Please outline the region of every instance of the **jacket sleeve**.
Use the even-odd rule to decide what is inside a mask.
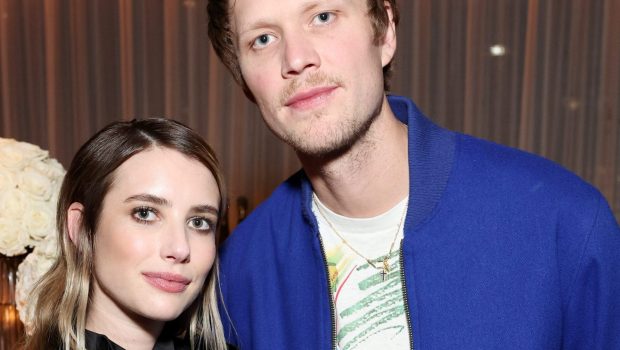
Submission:
[[[229,272],[227,266],[224,249],[220,249],[218,258],[219,262],[218,266],[219,272],[219,278],[218,282],[219,286],[217,293],[218,309],[223,328],[224,334],[229,348],[236,349],[239,347],[238,340],[238,335],[228,310],[228,306],[230,302],[229,298],[228,289],[230,281],[229,280]]]
[[[576,258],[576,268],[570,281],[566,299],[563,322],[563,349],[620,349],[620,228],[606,202],[601,196],[598,201],[598,205],[591,229],[586,237],[585,242],[572,258]]]

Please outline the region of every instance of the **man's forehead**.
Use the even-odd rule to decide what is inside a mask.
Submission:
[[[294,14],[300,15],[322,6],[351,5],[355,3],[366,3],[366,0],[269,0],[231,0],[230,15],[231,13],[231,23],[235,32],[239,33],[251,29],[259,24],[266,24],[271,21],[282,19],[283,14],[289,15]]]

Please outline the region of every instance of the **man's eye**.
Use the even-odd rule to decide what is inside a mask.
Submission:
[[[141,222],[145,222],[154,221],[156,218],[156,213],[154,209],[153,208],[145,207],[140,207],[135,209],[134,210],[133,215],[135,219],[136,219]]]
[[[201,217],[195,217],[190,219],[188,223],[191,228],[196,230],[203,231],[211,231],[214,227],[214,226],[211,221],[205,218]]]
[[[322,12],[315,16],[314,20],[314,24],[326,24],[331,23],[334,19],[334,14],[330,12]]]
[[[269,34],[262,34],[255,39],[252,46],[255,48],[262,48],[270,44],[275,38],[273,35]]]

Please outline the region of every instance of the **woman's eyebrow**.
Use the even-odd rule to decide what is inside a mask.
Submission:
[[[133,195],[124,200],[125,203],[133,201],[139,201],[148,202],[159,205],[164,206],[172,206],[171,202],[166,199],[165,198],[150,194],[136,194],[138,195]]]
[[[162,197],[150,194],[136,194],[138,195],[133,195],[124,200],[125,203],[135,201],[147,202],[152,203],[157,205],[171,207],[172,203],[168,200]],[[192,212],[205,213],[210,213],[218,216],[219,211],[217,207],[207,204],[197,205],[191,207]]]
[[[192,207],[192,211],[202,213],[210,213],[216,215],[218,215],[219,211],[218,208],[211,205],[206,204],[204,205],[200,205]]]

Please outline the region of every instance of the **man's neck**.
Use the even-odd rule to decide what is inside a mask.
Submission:
[[[344,153],[335,158],[323,159],[299,156],[301,162],[313,186],[314,190],[323,203],[336,213],[351,217],[372,217],[387,211],[408,195],[409,185],[409,174],[407,144],[407,126],[399,121],[390,109],[386,97],[379,114],[366,134]]]

